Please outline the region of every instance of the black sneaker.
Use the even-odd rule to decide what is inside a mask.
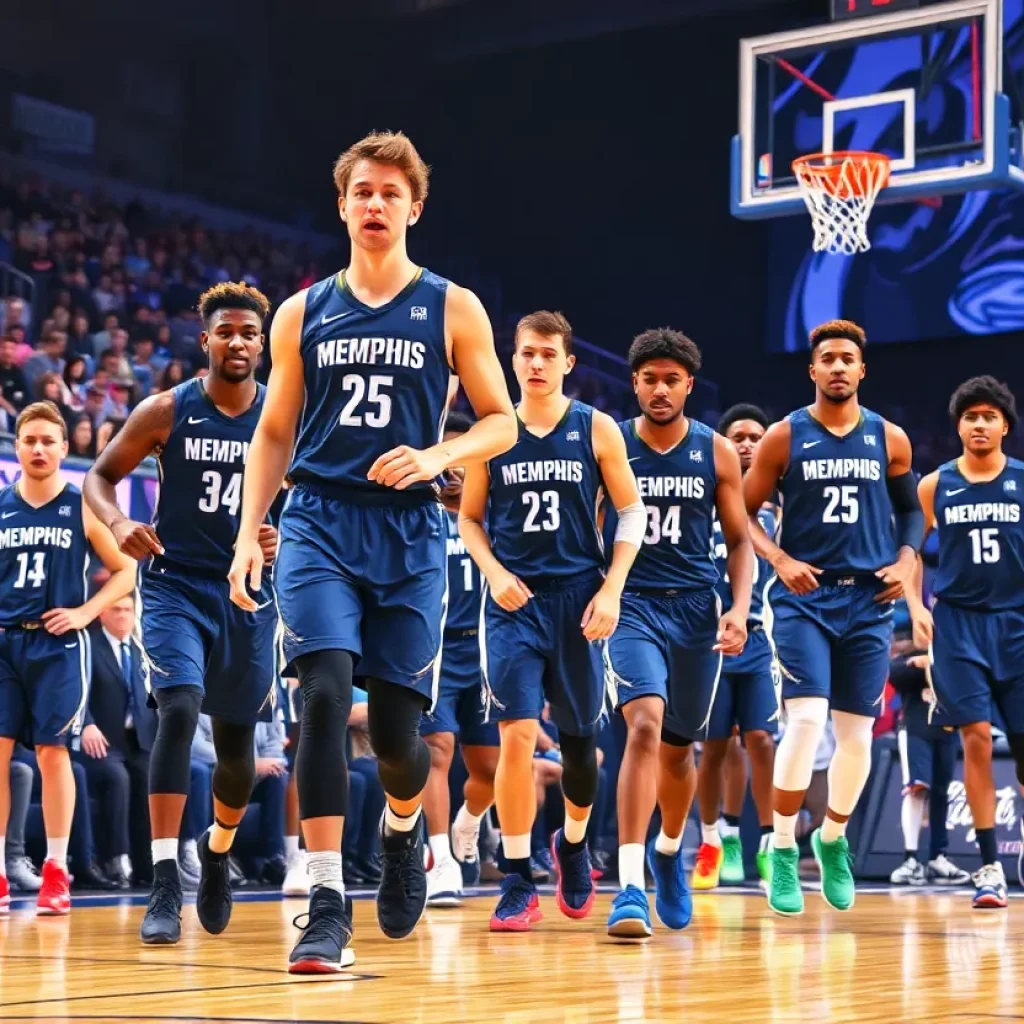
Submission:
[[[140,931],[141,940],[147,944],[175,944],[179,942],[181,935],[182,888],[179,880],[157,874],[154,880],[150,898]],[[175,872],[177,868],[176,862],[174,866]]]
[[[382,821],[381,828],[382,876],[378,890],[377,909],[380,928],[389,939],[403,939],[413,931],[425,910],[427,893],[427,879],[420,842],[421,829],[417,827],[408,832],[388,833]]]
[[[219,934],[224,931],[230,920],[233,903],[230,880],[229,858],[227,854],[219,855],[209,851],[209,832],[202,835],[197,845],[197,853],[201,868],[201,873],[196,901],[197,915],[202,926],[209,934]]]
[[[295,918],[292,924],[302,928],[302,935],[290,954],[288,972],[294,974],[338,973],[355,962],[355,952],[347,946],[352,937],[352,900],[325,886],[313,886],[310,898],[309,913]],[[298,923],[304,915],[309,917],[304,927]]]

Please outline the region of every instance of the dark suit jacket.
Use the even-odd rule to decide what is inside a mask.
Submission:
[[[137,645],[131,643],[132,661],[131,691],[126,687],[122,668],[98,622],[90,627],[92,666],[90,691],[85,720],[86,725],[95,724],[105,736],[112,748],[126,755],[130,753],[125,727],[125,715],[131,713],[138,742],[142,750],[149,751],[155,738],[157,725],[157,713],[147,705],[147,695],[143,679],[141,653]]]

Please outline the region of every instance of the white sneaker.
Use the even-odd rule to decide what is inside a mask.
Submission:
[[[309,897],[311,885],[305,851],[300,850],[288,859],[286,875],[282,885],[282,894],[287,897]]]
[[[895,885],[905,885],[918,886],[925,885],[927,881],[923,865],[914,857],[909,857],[906,861],[893,871],[890,877],[890,882]]]
[[[943,854],[927,863],[927,877],[930,884],[953,886],[960,886],[969,884],[971,880],[969,872],[958,867]]]
[[[972,906],[977,909],[983,909],[1004,908],[1008,906],[1007,890],[1004,872],[1001,863],[985,865],[971,877],[976,889],[972,902]]]
[[[479,823],[461,827],[456,818],[456,823],[452,826],[451,837],[453,854],[458,861],[464,863],[472,863],[477,861],[480,830]]]
[[[461,905],[462,885],[462,874],[460,866],[454,859],[447,858],[439,863],[435,864],[427,874],[427,905],[434,907],[456,907]]]

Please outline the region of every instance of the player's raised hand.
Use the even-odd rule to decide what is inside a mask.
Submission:
[[[778,577],[790,592],[803,596],[818,588],[817,576],[821,574],[823,570],[784,554],[778,561],[774,567]]]
[[[43,613],[42,620],[47,631],[53,635],[59,636],[71,631],[76,631],[86,628],[90,621],[80,608],[53,608]]]
[[[602,586],[590,601],[584,613],[581,623],[584,636],[590,642],[606,639],[614,632],[618,622],[620,611],[620,595],[617,591],[609,590],[606,586]]]
[[[713,650],[721,653],[725,656],[737,656],[742,653],[747,639],[747,628],[745,619],[737,614],[735,610],[731,609],[720,617],[716,641]]]
[[[912,636],[915,647],[924,650],[930,649],[933,640],[934,628],[932,613],[925,607],[911,613],[912,623]]]
[[[406,445],[402,445],[380,456],[371,467],[367,475],[368,479],[397,490],[403,490],[415,483],[434,480],[443,472],[447,464],[447,456],[438,446],[423,450],[418,450]]]
[[[495,572],[487,581],[491,596],[500,607],[507,611],[517,611],[526,605],[533,595],[525,583],[513,574],[502,569],[500,574]]]
[[[118,521],[112,525],[111,530],[121,552],[137,560],[141,560],[154,555],[162,555],[165,551],[154,529],[151,525],[125,518]]]
[[[230,587],[230,600],[245,611],[252,612],[258,609],[257,602],[250,596],[247,585],[255,592],[259,592],[262,584],[262,571],[264,563],[264,552],[258,537],[238,537],[235,548],[235,553],[228,576]]]
[[[261,524],[259,528],[257,539],[263,553],[264,563],[271,566],[276,555],[278,541],[278,532],[271,524]]]

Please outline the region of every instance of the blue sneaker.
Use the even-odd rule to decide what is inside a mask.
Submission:
[[[479,857],[475,857],[471,860],[459,861],[462,877],[464,887],[471,887],[480,884],[481,867]]]
[[[681,848],[675,855],[668,855],[658,852],[653,841],[648,845],[648,863],[655,881],[656,897],[655,907],[658,918],[667,927],[674,930],[684,929],[690,922],[692,917],[692,899],[687,882]]]
[[[554,860],[556,873],[556,904],[563,914],[574,919],[582,919],[589,915],[592,909],[596,893],[593,881],[589,851],[585,841],[578,852],[565,851],[564,831],[561,829],[552,836],[551,851]]]
[[[976,891],[972,901],[972,907],[976,909],[993,909],[1006,908],[1008,904],[1007,887],[1002,865],[998,863],[985,865],[972,876]]]
[[[648,900],[646,893],[633,885],[629,885],[618,894],[613,902],[608,921],[607,931],[610,936],[622,938],[645,938],[651,936],[652,930]]]
[[[513,873],[505,876],[501,883],[501,895],[497,906],[490,920],[489,929],[493,932],[522,932],[529,931],[532,924],[541,920],[543,916],[539,905],[539,897],[534,884]]]
[[[544,883],[549,881],[551,875],[555,873],[554,863],[550,852],[547,848],[539,847],[531,853],[531,868],[532,878],[535,883]]]

